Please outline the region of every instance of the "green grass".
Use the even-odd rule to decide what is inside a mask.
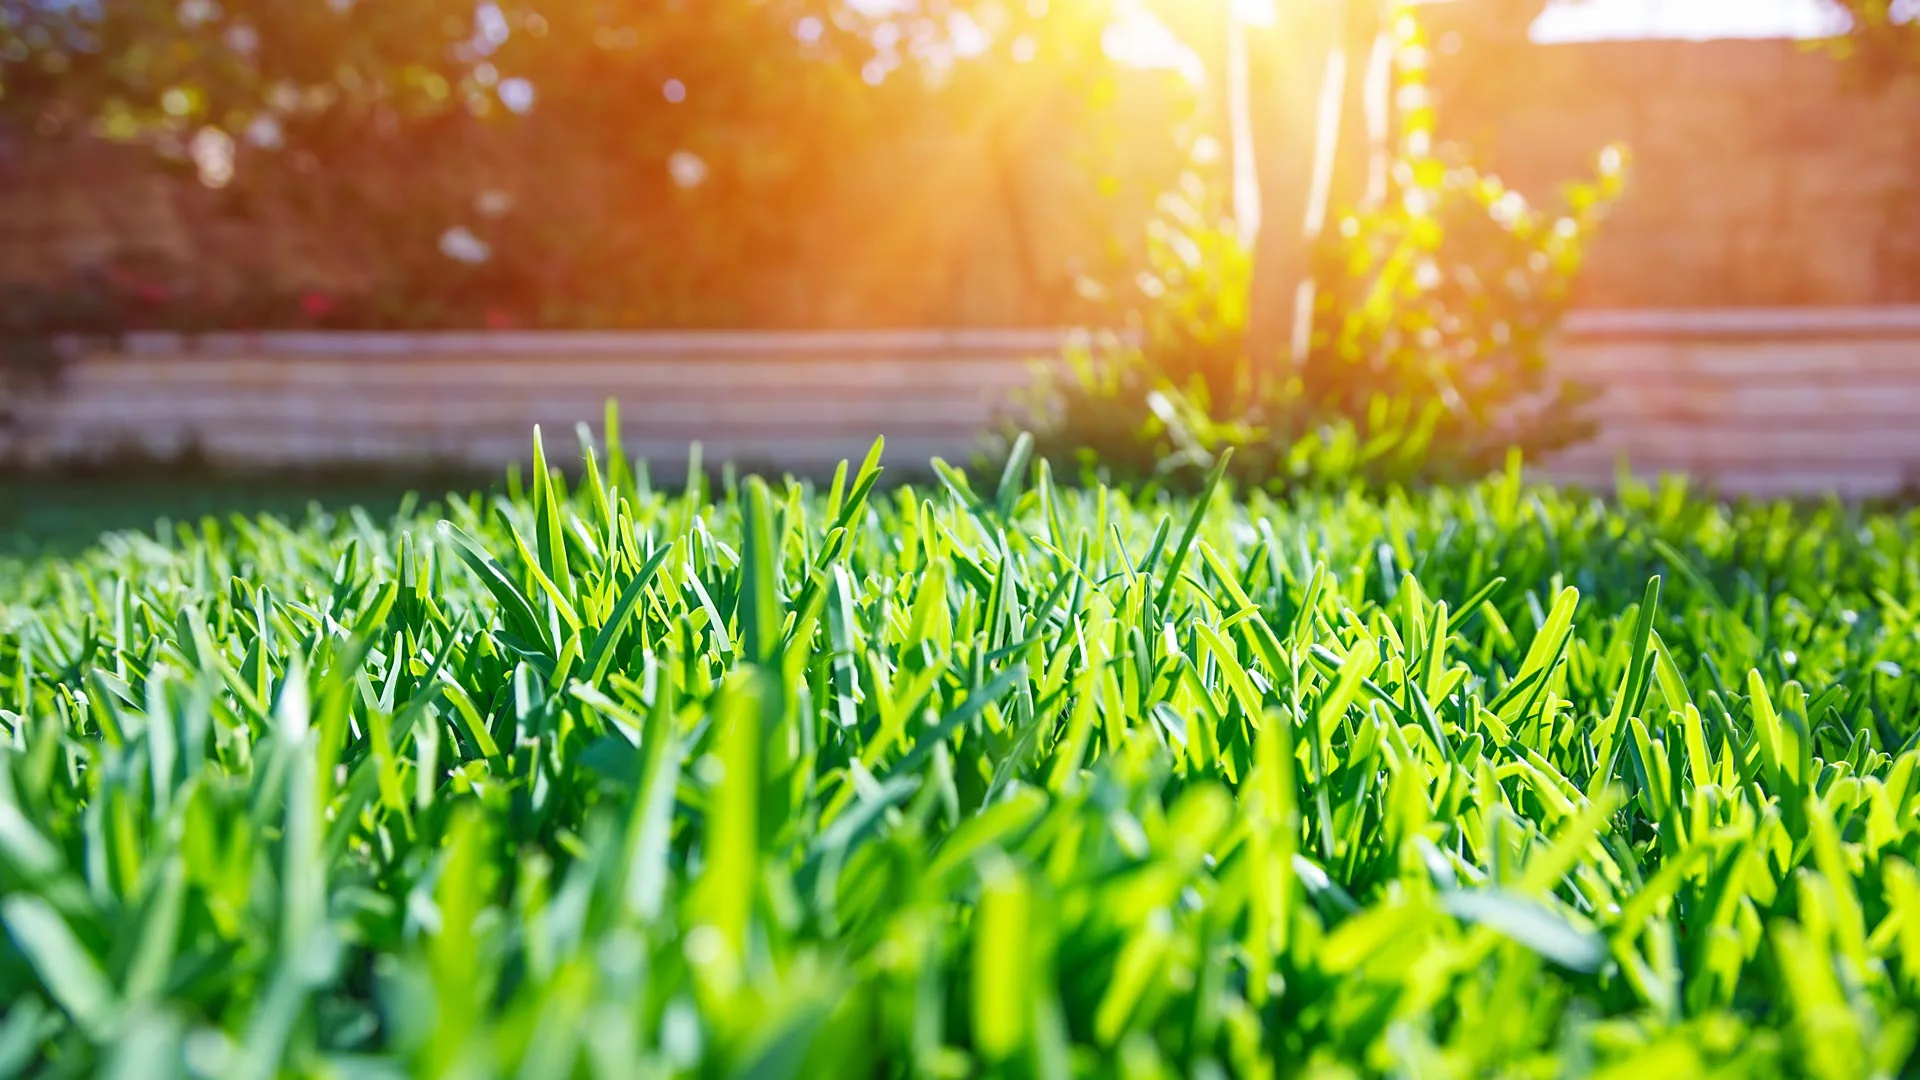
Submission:
[[[236,474],[187,463],[130,462],[109,464],[70,473],[0,475],[0,556],[74,555],[93,545],[103,532],[136,530],[171,532],[171,523],[240,514],[299,518],[315,507],[342,515],[357,506],[379,517],[424,506],[416,491],[435,499],[447,491],[469,491],[486,485],[448,470],[437,473],[389,475],[374,471],[293,472],[275,475]]]
[[[1059,488],[1017,459],[1001,476],[884,490],[870,462],[819,490],[751,481],[717,493],[652,491],[609,446],[569,486],[536,469],[531,491],[451,502],[446,525],[411,516],[212,520],[171,534],[116,534],[78,557],[0,561],[0,1076],[663,1077],[1865,1076],[1910,1074],[1920,967],[1920,815],[1913,670],[1920,662],[1920,517],[1843,508],[1723,507],[1669,487],[1602,501],[1498,478],[1465,490],[1278,503],[1217,489],[1198,502]]]

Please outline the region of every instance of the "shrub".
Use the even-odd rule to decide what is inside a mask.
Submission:
[[[1278,359],[1246,355],[1251,258],[1221,208],[1220,192],[1195,170],[1163,200],[1148,235],[1149,270],[1127,288],[1105,289],[1125,330],[1043,375],[1034,419],[1042,451],[1055,461],[1098,461],[1113,476],[1200,471],[1224,447],[1236,447],[1239,476],[1285,486],[1318,479],[1337,484],[1354,478],[1393,482],[1474,475],[1498,466],[1511,449],[1537,456],[1588,435],[1582,388],[1551,377],[1545,350],[1578,272],[1587,239],[1621,188],[1625,160],[1619,147],[1602,152],[1594,179],[1565,186],[1560,210],[1546,213],[1474,166],[1464,147],[1435,143],[1432,111],[1424,95],[1424,48],[1413,20],[1400,19],[1399,142],[1393,166],[1394,196],[1379,207],[1350,209],[1315,254],[1317,300],[1308,359],[1297,371]]]

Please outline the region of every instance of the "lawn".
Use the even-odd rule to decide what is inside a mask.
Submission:
[[[1908,1072],[1920,971],[1915,668],[1920,665],[1920,514],[1716,504],[1670,486],[1601,500],[1499,477],[1465,489],[1273,499],[1214,487],[1200,499],[1059,486],[1028,464],[916,488],[879,486],[871,461],[818,488],[755,481],[669,493],[637,480],[610,444],[574,476],[421,511],[211,520],[173,532],[117,533],[78,553],[0,558],[0,1076],[659,1077],[1871,1076]]]
[[[345,515],[357,507],[379,518],[408,507],[419,508],[448,491],[486,488],[485,478],[450,473],[410,475],[375,471],[293,472],[277,474],[245,474],[220,471],[204,465],[149,462],[106,463],[68,474],[0,475],[0,556],[38,554],[72,555],[86,549],[106,530],[172,531],[172,523],[239,514],[301,518],[314,508]]]

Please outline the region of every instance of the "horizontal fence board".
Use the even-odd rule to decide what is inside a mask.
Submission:
[[[108,451],[140,450],[162,457],[194,451],[214,460],[257,467],[399,463],[421,466],[494,468],[531,459],[531,443],[526,433],[472,434],[438,440],[372,435],[350,437],[296,432],[221,431],[189,441],[181,438],[153,437],[109,445]],[[632,458],[647,461],[657,477],[674,478],[690,459],[696,441],[705,464],[716,467],[729,462],[744,467],[818,474],[847,459],[857,463],[870,451],[872,436],[842,435],[761,438],[734,436],[700,440],[625,439],[625,449]],[[883,460],[893,469],[907,473],[923,472],[933,456],[963,463],[981,446],[971,435],[948,438],[888,437]],[[99,447],[75,442],[48,447],[76,459]],[[562,461],[571,458],[573,439],[556,442]]]
[[[130,454],[163,458],[194,454],[246,466],[265,454],[279,461],[306,459],[321,465],[332,459],[365,460],[370,452],[352,448],[372,446],[401,464],[415,458],[482,461],[498,447],[529,447],[531,428],[506,427],[436,432],[429,434],[258,427],[239,427],[210,430],[190,428],[122,430],[105,439],[68,429],[35,437],[33,444],[50,460],[82,460]],[[751,434],[715,432],[626,432],[622,440],[632,455],[640,445],[684,449],[695,442],[707,445],[711,457],[720,446],[745,446],[778,459],[783,449],[823,441],[868,446],[876,437],[885,437],[890,446],[921,444],[937,446],[944,455],[961,454],[982,443],[982,428],[965,428],[937,431],[896,428],[891,433],[872,429]],[[547,442],[573,445],[572,430],[555,429]],[[510,453],[498,456],[502,463],[515,455]]]
[[[570,456],[576,422],[598,427],[607,399],[619,401],[626,446],[672,480],[698,440],[706,462],[809,473],[863,456],[876,434],[888,439],[887,461],[899,472],[921,471],[931,456],[963,461],[983,445],[982,436],[1025,414],[1020,395],[1064,345],[1089,339],[1060,331],[899,331],[836,333],[571,333],[131,335],[114,346],[73,341],[74,358],[55,388],[13,404],[22,423],[0,430],[0,457],[42,462],[98,457],[129,450],[163,457],[193,450],[223,463],[261,467],[342,463],[442,464],[491,468],[528,459],[533,425]],[[1623,456],[1639,474],[1681,471],[1729,494],[1867,497],[1897,493],[1920,477],[1920,308],[1574,313],[1551,350],[1552,375],[1592,386],[1598,437],[1538,464],[1541,474],[1604,489]]]
[[[1553,354],[1553,374],[1567,381],[1601,389],[1623,383],[1662,383],[1674,381],[1752,385],[1795,385],[1837,378],[1903,379],[1920,364],[1920,344],[1910,348],[1864,351],[1835,348],[1828,342],[1816,354],[1786,354],[1755,350],[1750,367],[1741,368],[1742,350],[1723,344],[1712,349],[1675,347],[1651,352],[1632,345],[1632,356],[1622,360],[1589,343],[1579,348],[1563,347]]]
[[[1648,373],[1656,376],[1683,371],[1691,375],[1742,380],[1761,379],[1827,378],[1838,375],[1857,376],[1911,375],[1920,359],[1920,332],[1912,340],[1888,341],[1879,340],[1727,343],[1723,342],[1698,342],[1672,345],[1664,349],[1671,368],[1649,367]],[[1595,375],[1609,372],[1610,349],[1589,345]],[[1569,350],[1565,362],[1570,368],[1579,363],[1573,350]],[[1648,359],[1658,361],[1658,354],[1650,354]]]
[[[231,388],[307,390],[327,387],[398,388],[425,386],[512,390],[563,388],[709,391],[716,387],[815,392],[851,392],[885,387],[1002,390],[1032,382],[1035,364],[1018,357],[946,357],[925,361],[850,360],[778,362],[758,358],[729,364],[699,360],[539,358],[479,358],[457,365],[401,360],[369,366],[338,358],[249,356],[224,361],[205,357],[128,360],[105,358],[82,360],[65,379],[75,391],[169,387],[224,392]]]
[[[1643,453],[1651,457],[1716,456],[1731,460],[1845,460],[1898,458],[1920,460],[1920,424],[1909,429],[1875,428],[1767,429],[1641,425],[1634,427],[1603,428],[1596,438],[1566,452]]]
[[[1806,379],[1788,383],[1731,379],[1701,380],[1680,376],[1667,383],[1625,382],[1607,388],[1594,407],[1601,413],[1620,418],[1635,415],[1706,424],[1772,420],[1817,421],[1825,418],[1840,423],[1893,420],[1914,416],[1920,409],[1920,361],[1917,357],[1915,377],[1903,380],[1889,375],[1869,378],[1839,375],[1826,380]]]
[[[1590,310],[1569,312],[1562,327],[1568,337],[1595,340],[1777,340],[1789,338],[1920,338],[1920,306],[1908,305],[1751,308]]]
[[[1705,474],[1673,470],[1635,469],[1636,478],[1651,481],[1665,475],[1684,476],[1690,488],[1698,492],[1759,499],[1836,497],[1849,500],[1879,498],[1908,494],[1912,490],[1907,476],[1902,471],[1873,467],[1838,470],[1768,469]],[[1577,486],[1595,491],[1607,491],[1613,489],[1618,474],[1610,468],[1564,466],[1557,464],[1529,471],[1536,479]]]
[[[598,426],[607,398],[597,395],[526,398],[474,395],[435,396],[423,393],[415,400],[396,400],[386,396],[357,402],[332,396],[165,397],[91,396],[54,405],[49,415],[63,426],[86,428],[167,429],[178,427],[249,427],[298,425],[311,430],[407,432],[512,427],[526,434],[536,423],[569,431],[582,419]],[[903,428],[972,430],[994,419],[999,402],[991,398],[900,396],[885,398],[812,400],[800,405],[778,395],[745,397],[685,395],[670,400],[619,395],[622,430],[641,434],[740,425],[770,432]]]
[[[877,356],[894,361],[934,354],[1052,354],[1091,337],[1085,331],[1036,329],[900,329],[841,331],[471,331],[406,333],[310,331],[190,334],[143,332],[127,334],[112,351],[131,356],[213,355],[217,356],[440,357],[463,359],[478,355],[536,356],[600,354],[616,358],[661,357],[677,360],[700,357],[796,357]],[[73,339],[69,349],[98,350],[97,343]]]

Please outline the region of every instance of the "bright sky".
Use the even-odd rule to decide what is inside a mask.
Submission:
[[[1847,18],[1827,0],[1555,0],[1532,27],[1533,40],[1543,43],[1644,39],[1822,38],[1844,31]],[[1118,18],[1105,37],[1108,52],[1121,61],[1142,67],[1178,69],[1195,79],[1201,78],[1201,60],[1148,12],[1142,0],[1119,0]],[[1256,22],[1271,16],[1272,4],[1299,0],[1230,0],[1243,19]],[[847,0],[853,7],[875,15],[906,8],[905,0]],[[1896,18],[1920,19],[1920,0],[1894,0],[1893,11]],[[1424,0],[1431,3],[1468,2],[1472,0]]]
[[[1534,40],[1545,43],[1619,39],[1659,38],[1701,40],[1720,38],[1807,38],[1828,36],[1845,27],[1845,18],[1821,0],[1562,0],[1543,14],[1532,30]]]
[[[1845,30],[1846,18],[1825,0],[1555,0],[1532,28],[1533,40],[1548,43],[1633,39],[1819,38]],[[1169,33],[1138,1],[1119,4],[1121,16],[1107,36],[1107,49],[1114,57],[1139,66],[1175,68],[1197,77],[1200,59]],[[1258,22],[1271,3],[1293,0],[1232,0],[1244,18]],[[1920,17],[1920,0],[1895,0],[1895,16]],[[852,0],[859,6],[891,3],[897,0]]]

